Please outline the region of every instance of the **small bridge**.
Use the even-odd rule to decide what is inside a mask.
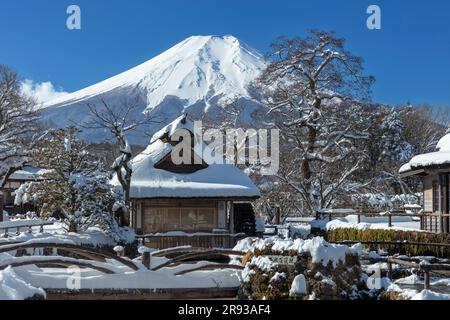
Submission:
[[[174,267],[189,261],[207,260],[220,260],[225,258],[229,258],[229,256],[244,256],[246,252],[224,249],[208,249],[197,247],[188,248],[184,247],[182,248],[176,248],[163,250],[153,253],[152,256],[157,257],[164,257],[169,258],[169,260],[151,269],[152,271],[156,271],[162,268],[169,267]],[[223,269],[228,269],[241,270],[245,267],[242,266],[223,263],[210,263],[210,264],[178,272],[174,275],[181,275],[197,271],[201,271]]]
[[[171,268],[183,264],[189,265],[201,261],[208,261],[209,263],[167,273],[176,277],[196,271],[219,270],[242,270],[242,266],[213,262],[231,256],[242,256],[245,252],[222,249],[208,249],[197,247],[179,247],[154,252],[144,251],[141,257],[143,265],[147,268],[149,283],[142,283],[143,288],[84,288],[76,289],[58,288],[44,288],[48,299],[117,299],[188,299],[235,298],[238,292],[239,287],[220,287],[152,288],[145,288],[151,284],[152,274],[156,273],[163,268]],[[41,268],[68,268],[72,266],[91,269],[107,275],[112,274],[126,274],[127,269],[135,271],[139,269],[145,273],[145,269],[141,268],[131,260],[122,256],[122,252],[114,253],[68,243],[59,243],[39,242],[34,240],[22,243],[11,243],[0,245],[0,253],[12,252],[20,255],[0,260],[0,270],[7,268],[8,266],[15,267],[35,265]],[[41,249],[53,249],[57,255],[26,255],[20,256],[22,250],[38,250]],[[168,260],[151,269],[150,264],[151,257],[164,257]],[[114,264],[106,260],[114,260]]]
[[[46,243],[30,241],[23,243],[16,243],[0,245],[0,253],[22,250],[35,249],[43,249],[48,248],[57,250],[58,253],[69,253],[77,257],[81,257],[83,259],[58,255],[52,256],[30,256],[14,257],[5,261],[0,261],[0,271],[10,266],[15,267],[27,265],[43,265],[56,268],[67,267],[74,265],[99,271],[103,273],[115,273],[105,259],[112,259],[129,268],[135,271],[139,269],[131,260],[121,257],[109,252],[73,244],[63,243]]]

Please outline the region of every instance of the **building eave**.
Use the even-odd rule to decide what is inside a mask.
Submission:
[[[413,176],[423,176],[427,175],[426,170],[424,169],[414,169],[416,170],[412,170],[401,173],[400,176],[401,178],[405,178]]]
[[[132,201],[136,201],[155,200],[204,200],[231,201],[254,201],[260,198],[262,196],[257,196],[245,197],[239,196],[241,197],[144,197],[140,198],[134,197],[130,197],[131,202]]]

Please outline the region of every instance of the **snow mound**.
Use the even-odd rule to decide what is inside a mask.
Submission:
[[[22,300],[36,296],[39,296],[45,298],[46,296],[44,289],[34,287],[24,281],[24,280],[17,276],[13,269],[10,267],[8,267],[4,270],[0,271],[0,300]]]
[[[305,295],[308,293],[307,288],[305,276],[302,274],[300,274],[295,277],[292,283],[289,293],[290,296],[298,296]]]
[[[338,261],[345,262],[346,254],[355,254],[359,255],[362,251],[361,246],[357,245],[350,247],[343,245],[330,244],[321,237],[316,237],[314,238],[305,240],[301,239],[291,240],[284,240],[276,238],[268,238],[264,239],[254,238],[247,238],[238,242],[234,249],[238,251],[246,251],[255,252],[256,249],[260,250],[269,249],[276,252],[292,251],[296,251],[299,253],[310,253],[313,263],[321,264],[326,267],[331,262],[335,266],[340,262]],[[255,264],[252,260],[251,264]]]
[[[370,222],[365,222],[357,223],[357,216],[347,216],[349,217],[341,218],[337,219],[330,222],[321,222],[325,225],[324,229],[328,231],[339,229],[345,229],[368,230],[379,229],[397,231],[401,231],[422,232],[426,232],[420,229],[420,224],[416,221],[415,221],[410,217],[393,217],[392,219],[393,223],[398,224],[391,227],[388,226],[387,218],[383,217],[377,218],[378,217],[370,218],[366,219]]]
[[[250,265],[254,265],[264,272],[268,272],[277,265],[276,264],[276,263],[272,261],[266,256],[259,256],[257,257],[252,257],[252,260],[250,261]]]
[[[438,293],[428,290],[424,290],[420,292],[412,297],[411,300],[450,300],[450,294],[442,294]]]

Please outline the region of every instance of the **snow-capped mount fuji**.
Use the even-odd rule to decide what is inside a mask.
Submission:
[[[126,101],[139,105],[136,116],[139,117],[144,111],[161,123],[150,128],[144,128],[130,136],[131,142],[144,145],[148,143],[148,137],[143,134],[143,130],[149,133],[154,132],[179,116],[182,112],[187,112],[194,118],[200,118],[204,113],[208,113],[208,117],[213,119],[218,112],[217,105],[225,105],[231,101],[238,100],[245,106],[244,111],[240,118],[241,122],[250,124],[265,112],[264,107],[251,96],[250,85],[265,68],[266,63],[262,55],[233,36],[192,36],[152,59],[138,66],[99,83],[47,103],[42,111],[44,121],[58,127],[63,127],[71,123],[80,124],[87,121],[92,117],[87,106],[89,103],[98,105],[102,99],[117,108]],[[97,131],[95,132],[86,132],[84,138],[92,141],[106,138],[106,132]]]

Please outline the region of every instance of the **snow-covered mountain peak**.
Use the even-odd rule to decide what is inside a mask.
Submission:
[[[145,113],[156,122],[131,133],[129,140],[135,144],[148,145],[148,136],[186,112],[194,119],[205,118],[212,122],[216,121],[220,122],[224,115],[221,107],[229,101],[238,100],[243,109],[239,117],[239,125],[244,126],[253,125],[265,117],[265,106],[250,94],[249,86],[260,74],[266,66],[266,62],[261,54],[232,36],[226,36],[191,36],[159,55],[129,70],[101,82],[47,103],[42,110],[42,119],[45,124],[55,127],[64,127],[73,123],[80,124],[92,121],[93,117],[87,105],[95,105],[101,108],[102,100],[112,107],[125,110],[125,103],[134,104],[132,119],[139,119]],[[81,133],[82,138],[91,141],[100,141],[109,136],[108,132],[99,129]]]
[[[117,89],[137,89],[147,97],[147,110],[151,110],[163,102],[166,97],[174,96],[183,101],[186,107],[200,101],[206,102],[212,98],[220,96],[222,100],[238,97],[249,97],[247,87],[260,73],[265,68],[265,63],[261,54],[242,43],[236,37],[228,36],[192,36],[177,44],[168,50],[154,58],[125,72],[89,87],[47,103],[45,107],[58,107],[63,106],[108,93]]]

